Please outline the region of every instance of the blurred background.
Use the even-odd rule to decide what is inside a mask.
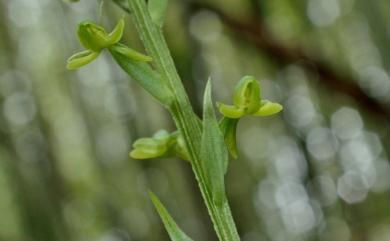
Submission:
[[[281,114],[266,118],[247,117],[240,122],[238,133],[240,159],[230,161],[227,177],[227,189],[234,216],[243,241],[390,241],[390,168],[388,156],[390,149],[390,2],[386,0],[271,0],[212,0],[206,1],[170,0],[164,31],[179,72],[187,89],[196,112],[200,113],[201,98],[206,80],[210,76],[214,86],[214,100],[230,103],[234,85],[244,75],[253,75],[260,79],[264,98],[284,104],[285,109]],[[86,19],[95,20],[111,30],[120,17],[125,16],[126,28],[123,42],[141,51],[142,46],[126,9],[126,0],[106,0],[100,14],[98,1],[81,0],[77,2],[41,0],[0,0],[0,241],[156,241],[169,240],[147,196],[147,190],[151,189],[158,195],[183,229],[195,240],[217,240],[188,163],[174,159],[135,161],[127,156],[135,138],[151,135],[162,128],[172,131],[174,126],[167,112],[121,70],[107,53],[102,54],[97,61],[77,71],[65,70],[66,58],[82,49],[75,34],[77,23]]]

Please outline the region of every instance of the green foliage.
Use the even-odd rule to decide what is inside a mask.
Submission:
[[[172,93],[167,86],[163,81],[160,74],[153,70],[149,64],[141,61],[139,61],[122,53],[122,51],[116,51],[112,48],[109,49],[113,57],[122,69],[134,79],[141,86],[164,105],[166,107],[170,106],[172,101]]]
[[[203,124],[203,128],[201,146],[201,151],[202,167],[206,175],[206,180],[212,192],[212,197],[215,204],[220,207],[222,206],[225,199],[225,193],[224,174],[226,173],[228,160],[228,152],[224,142],[224,138],[218,124],[214,111],[211,96],[211,84],[208,80],[204,95]]]
[[[120,20],[114,30],[109,35],[103,27],[88,21],[82,22],[78,28],[79,40],[86,50],[72,56],[68,61],[68,68],[73,69],[80,67],[93,61],[103,49],[108,48],[113,57],[123,70],[136,80],[139,84],[169,110],[179,130],[172,133],[162,130],[149,138],[141,138],[134,142],[130,157],[137,159],[143,159],[178,156],[190,161],[219,239],[229,241],[238,241],[239,239],[226,197],[224,177],[227,171],[229,150],[234,159],[238,156],[236,145],[236,132],[238,120],[246,115],[268,116],[278,112],[282,109],[281,105],[260,99],[260,84],[251,76],[245,76],[238,83],[234,91],[233,105],[219,104],[219,110],[224,116],[219,123],[216,117],[211,96],[211,81],[207,83],[204,95],[203,118],[201,122],[193,111],[173,63],[160,29],[163,23],[167,5],[167,1],[150,0],[148,7],[143,0],[129,0],[128,4],[131,9],[136,25],[146,49],[152,58],[119,43],[124,30],[124,20]],[[164,207],[155,195],[150,193],[151,198],[172,240],[192,240],[182,232]],[[153,68],[148,62],[153,60]]]
[[[155,194],[149,191],[149,195],[165,227],[172,241],[192,241],[192,239],[187,236],[179,227],[170,215],[167,210]]]

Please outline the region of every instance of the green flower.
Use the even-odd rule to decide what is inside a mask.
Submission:
[[[97,58],[103,49],[108,48],[113,51],[117,52],[130,58],[137,61],[152,61],[151,57],[147,56],[132,49],[124,45],[119,43],[119,42],[122,37],[124,29],[124,19],[121,19],[111,33],[107,33],[105,29],[101,26],[90,21],[84,21],[79,24],[77,32],[78,36],[80,42],[86,50],[77,53],[71,56],[67,61],[67,69],[76,69],[88,64]]]
[[[237,158],[238,154],[236,142],[236,132],[239,119],[247,115],[258,116],[269,116],[278,113],[283,109],[282,105],[266,100],[261,100],[260,89],[259,83],[253,76],[244,76],[235,87],[233,99],[233,105],[229,105],[222,103],[217,103],[220,112],[224,116],[220,122],[220,128],[224,136],[224,139],[230,153],[233,158]]]
[[[261,100],[260,91],[260,86],[258,81],[254,77],[250,76],[245,76],[239,81],[234,90],[233,105],[229,105],[222,103],[217,103],[220,112],[226,117],[234,119],[237,119],[247,115],[262,116],[267,116],[275,114],[279,112],[283,109],[282,105],[265,100]]]
[[[130,157],[137,159],[146,159],[162,157],[171,157],[178,156],[185,160],[189,160],[189,156],[185,146],[184,140],[177,130],[173,133],[169,133],[165,130],[161,130],[156,133],[150,138],[141,138],[133,143],[133,149],[130,153]]]
[[[96,24],[90,21],[84,21],[79,24],[77,32],[79,39],[80,43],[87,49],[97,52],[101,51],[101,50],[117,43],[121,38],[123,34],[124,26],[124,19],[120,19],[113,31],[109,35],[102,26]]]

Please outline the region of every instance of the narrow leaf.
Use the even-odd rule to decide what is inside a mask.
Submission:
[[[168,233],[172,241],[192,241],[192,239],[187,236],[179,227],[170,215],[167,210],[155,194],[151,192],[149,192],[150,197]]]
[[[203,130],[201,142],[201,154],[202,166],[207,176],[208,186],[209,184],[212,192],[213,200],[217,206],[221,207],[226,200],[225,193],[224,175],[227,169],[228,153],[224,140],[223,135],[219,127],[212,104],[211,93],[211,84],[209,80],[206,86],[204,97],[203,124]]]
[[[150,65],[144,62],[137,61],[129,57],[118,52],[114,51],[110,48],[110,52],[114,58],[124,71],[130,75],[134,79],[147,91],[158,100],[165,106],[168,107],[171,103],[173,96],[170,90],[167,86],[165,82],[161,79],[160,75],[151,68]]]
[[[149,13],[152,19],[152,20],[157,26],[162,27],[164,22],[167,8],[168,2],[168,0],[149,0],[148,3],[148,7]]]

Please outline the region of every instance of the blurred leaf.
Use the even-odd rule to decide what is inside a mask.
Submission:
[[[153,21],[157,26],[162,27],[164,22],[167,9],[168,1],[169,0],[149,0],[148,3],[148,7],[149,13]]]
[[[174,220],[170,215],[167,210],[158,198],[153,192],[149,191],[149,195],[165,227],[172,241],[192,241],[192,239],[187,236],[179,227]]]

